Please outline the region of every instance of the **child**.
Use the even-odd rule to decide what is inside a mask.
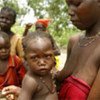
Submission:
[[[58,72],[57,77],[59,81],[65,80],[62,83],[59,93],[59,100],[87,100],[88,95],[97,75],[100,65],[100,26],[100,0],[66,0],[67,3],[69,8],[69,15],[71,16],[71,20],[74,25],[81,30],[85,30],[85,33],[80,35],[71,37],[69,41],[68,48],[68,54],[67,61],[66,61],[64,69],[60,72]],[[99,96],[100,94],[100,89],[99,91]],[[93,99],[93,100],[97,100],[98,99]]]
[[[24,78],[22,84],[22,90],[20,95],[19,96],[18,100],[34,100],[32,99],[37,100],[58,100],[57,95],[55,88],[55,86],[53,82],[52,76],[50,72],[51,70],[55,65],[55,60],[53,50],[53,46],[51,40],[49,38],[48,34],[45,33],[41,31],[37,31],[33,33],[26,36],[23,40],[23,45],[25,53],[26,54],[25,57],[29,67],[29,69]]]
[[[60,51],[56,43],[55,42],[55,41],[48,31],[47,30],[48,25],[50,21],[49,19],[38,19],[35,24],[35,30],[38,31],[42,31],[48,33],[51,40],[53,44],[53,49],[55,50],[54,54],[55,52],[55,56],[56,56],[60,55]],[[27,35],[28,30],[31,28],[32,24],[30,23],[26,25],[25,32],[24,31],[23,36]]]
[[[36,30],[47,31],[47,28],[50,21],[49,19],[38,19],[35,24],[35,28]]]
[[[14,34],[11,29],[14,24],[15,24],[16,20],[16,13],[12,8],[8,7],[3,7],[0,12],[0,25],[1,31],[3,31],[9,35],[11,44],[10,53],[12,55],[16,55],[17,54],[23,61],[23,49],[21,44],[21,40],[20,42],[21,38],[22,37],[18,37],[20,36]]]
[[[47,31],[47,28],[50,21],[49,19],[38,19],[35,24],[35,30]],[[33,24],[32,23],[28,23],[27,25],[26,23],[24,34],[23,32],[23,36],[26,36],[28,32],[28,31],[32,26]]]
[[[48,33],[51,40],[53,44],[53,48],[55,52],[54,51],[55,56],[56,56],[60,55],[60,51],[55,41],[51,35],[50,34],[48,30],[47,32],[47,28],[50,21],[49,19],[38,19],[35,24],[35,29],[38,30],[43,31]]]
[[[0,27],[1,31],[2,31],[8,34],[8,35],[10,39],[11,46],[10,47],[10,55],[13,56],[18,55],[21,59],[23,62],[24,58],[23,60],[23,55],[24,55],[22,46],[21,41],[21,37],[19,37],[19,36],[14,34],[11,30],[12,26],[15,24],[16,20],[16,14],[15,10],[11,9],[13,8],[7,7],[3,7],[0,12]],[[5,94],[8,93],[12,92],[16,93],[16,87],[19,91],[18,87],[14,86],[9,85],[11,86],[7,87],[4,87],[3,91],[8,90],[10,91],[5,92]],[[15,59],[12,58],[13,63],[14,61],[13,60]]]
[[[25,74],[25,69],[20,59],[15,55],[16,56],[11,56],[10,53],[10,41],[9,36],[5,33],[1,31],[0,32],[0,90],[1,92],[3,88],[10,85],[14,85],[20,87],[21,85],[22,80]],[[9,90],[4,91],[6,92]]]

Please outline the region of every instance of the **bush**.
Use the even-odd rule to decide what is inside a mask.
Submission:
[[[51,35],[53,36],[55,40],[59,47],[66,47],[66,46],[68,43],[68,41],[70,37],[71,36],[77,33],[79,30],[78,30],[74,28],[75,29],[67,29],[62,32],[56,33],[58,32],[53,31]],[[23,27],[19,26],[21,25],[15,24],[12,29],[13,32],[22,36],[23,33],[25,28],[23,25]],[[34,30],[33,26],[30,30],[34,31]],[[32,30],[32,28],[33,28],[33,29]]]
[[[14,25],[12,28],[12,31],[16,34],[18,34],[22,36],[23,33],[25,28],[18,25]]]
[[[68,45],[69,38],[73,35],[74,35],[78,32],[80,31],[78,30],[68,29],[60,33],[62,35],[58,36],[60,35],[57,35],[57,33],[52,34],[55,40],[60,47],[66,47],[67,43]]]

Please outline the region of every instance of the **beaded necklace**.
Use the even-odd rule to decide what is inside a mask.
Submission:
[[[55,85],[53,81],[52,83],[52,89],[50,89],[46,82],[43,78],[44,77],[40,77],[41,82],[42,82],[52,95],[53,94],[57,91],[55,89],[56,85]]]
[[[81,47],[85,47],[89,45],[94,42],[97,38],[98,36],[99,38],[100,34],[97,34],[97,35],[90,37],[81,37],[79,40],[78,45]]]

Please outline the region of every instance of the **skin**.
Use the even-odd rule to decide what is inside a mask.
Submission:
[[[0,73],[3,74],[7,69],[8,57],[9,57],[10,49],[10,43],[8,39],[5,40],[3,37],[0,37]]]
[[[54,44],[54,49],[53,47],[54,51],[55,56],[56,56],[60,55],[60,51],[56,43],[55,42],[55,41],[51,35],[50,34],[50,38],[53,44]],[[36,28],[36,30],[48,32],[47,31],[46,29],[48,28],[46,27],[41,23],[40,24],[39,22],[35,24]],[[48,33],[49,35],[49,32]]]
[[[46,31],[46,27],[41,23],[40,24],[39,22],[35,24],[36,28],[36,30]]]
[[[91,90],[90,92],[87,100],[100,100],[100,68],[99,70],[95,80]]]
[[[8,34],[9,37],[10,37],[10,40],[14,34],[15,34],[11,31],[12,26],[15,24],[15,18],[12,16],[13,15],[6,11],[6,10],[4,10],[0,12],[0,29],[1,29],[1,31],[2,31]],[[4,92],[5,95],[11,94],[10,93],[14,93],[17,95],[20,93],[20,90],[19,87],[13,86],[12,84],[11,86],[8,86],[3,89],[2,91]],[[6,43],[6,46],[8,43]],[[16,52],[18,51],[16,50]],[[3,63],[6,64],[6,63]],[[3,65],[3,64],[2,64]],[[16,89],[17,88],[17,89]],[[8,90],[9,90],[9,91]],[[16,91],[17,90],[17,91]]]
[[[8,65],[8,58],[10,53],[10,40],[5,38],[5,39],[2,36],[0,36],[0,75],[3,75],[6,72],[8,67],[7,66]],[[3,34],[2,31],[1,34]],[[12,100],[12,99],[9,99],[9,100]],[[2,94],[0,94],[1,96]],[[7,96],[6,98],[8,98]],[[7,95],[8,96],[8,95]],[[5,96],[4,97],[5,97]]]
[[[38,31],[42,31],[47,32],[47,27],[45,27],[41,22],[40,24],[39,22],[35,24],[35,30]],[[51,40],[54,45],[54,52],[55,56],[56,56],[60,55],[60,51],[56,43],[55,42],[55,41],[51,35],[49,36]],[[28,31],[32,26],[32,24],[30,22],[28,25],[27,23],[25,30],[23,34],[23,36],[26,36],[28,32]],[[48,33],[49,35],[49,32]]]
[[[100,36],[96,36],[100,31],[100,0],[66,0],[67,5],[68,3],[69,11],[69,15],[71,16],[71,20],[74,25],[81,30],[85,30],[85,34],[81,35],[72,36],[69,41],[68,46],[68,47],[67,51],[68,55],[65,65],[64,69],[60,72],[58,74],[58,80],[61,81],[68,77],[68,76],[72,75],[84,81],[89,85],[92,87],[93,86],[91,89],[91,97],[93,92],[94,91],[95,98],[97,95],[94,90],[93,87],[97,87],[95,89],[99,91],[98,95],[99,93],[100,95],[100,91],[98,87],[94,85],[100,81],[100,80],[98,80],[99,75],[97,75],[98,71],[99,71],[100,63]],[[89,43],[89,42],[93,39],[85,39],[89,37],[93,37],[95,39],[94,41],[90,43]],[[89,44],[86,46],[83,45],[86,44],[87,44],[88,42]],[[92,99],[95,100],[99,100],[97,99]],[[82,44],[83,46],[81,46]],[[96,81],[95,79],[96,77]]]
[[[57,93],[56,92],[52,93],[50,93],[46,86],[42,83],[40,77],[42,77],[45,81],[47,85],[50,89],[51,91],[53,87],[52,84],[53,80],[52,79],[50,72],[53,66],[54,68],[55,64],[55,59],[54,59],[52,46],[50,40],[46,38],[37,38],[35,39],[34,39],[29,42],[27,47],[25,51],[26,55],[26,59],[29,67],[30,68],[25,77],[23,80],[22,85],[22,90],[20,95],[19,96],[18,100],[34,100],[32,99],[37,100],[58,100],[57,95]]]
[[[28,31],[32,26],[34,24],[29,23],[27,25],[26,23],[25,29],[23,35],[24,36],[26,36],[28,32]]]
[[[12,55],[16,54],[17,55],[24,61],[23,55],[24,55],[21,41],[22,38],[15,34],[11,29],[14,24],[15,24],[16,16],[16,12],[11,8],[7,7],[3,7],[0,12],[0,30],[6,33],[6,35],[7,33],[10,38],[11,45],[11,49],[10,54]]]
[[[36,23],[35,26],[35,30],[46,31],[46,27],[42,25],[44,24],[40,23]],[[25,30],[23,34],[23,36],[26,36],[28,32],[28,31],[32,26],[34,24],[29,23],[27,24],[26,25]]]
[[[15,21],[14,17],[10,14],[8,14],[10,13],[6,11],[2,11],[1,13],[0,11],[0,26],[1,30],[5,32],[11,37],[15,34],[11,31],[11,27],[14,25]]]

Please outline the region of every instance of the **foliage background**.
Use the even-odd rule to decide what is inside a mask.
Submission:
[[[29,10],[28,8],[31,7],[34,11],[36,19],[37,18],[48,18],[52,20],[51,24],[49,25],[48,29],[53,36],[56,41],[60,47],[66,47],[66,45],[68,42],[69,37],[74,34],[78,32],[79,30],[75,27],[70,27],[71,21],[70,23],[70,18],[68,14],[68,7],[66,3],[65,4],[65,0],[27,0],[27,6],[22,5],[24,6],[21,9],[18,4],[18,0],[0,0],[0,7],[7,6],[9,6],[16,10],[18,17],[17,15],[17,19],[19,19],[21,16],[26,14]],[[12,29],[14,32],[20,34],[21,36],[24,30],[24,27],[21,27],[19,23],[17,22],[19,21],[17,21],[13,28]],[[31,29],[34,30],[34,29],[35,28]]]

